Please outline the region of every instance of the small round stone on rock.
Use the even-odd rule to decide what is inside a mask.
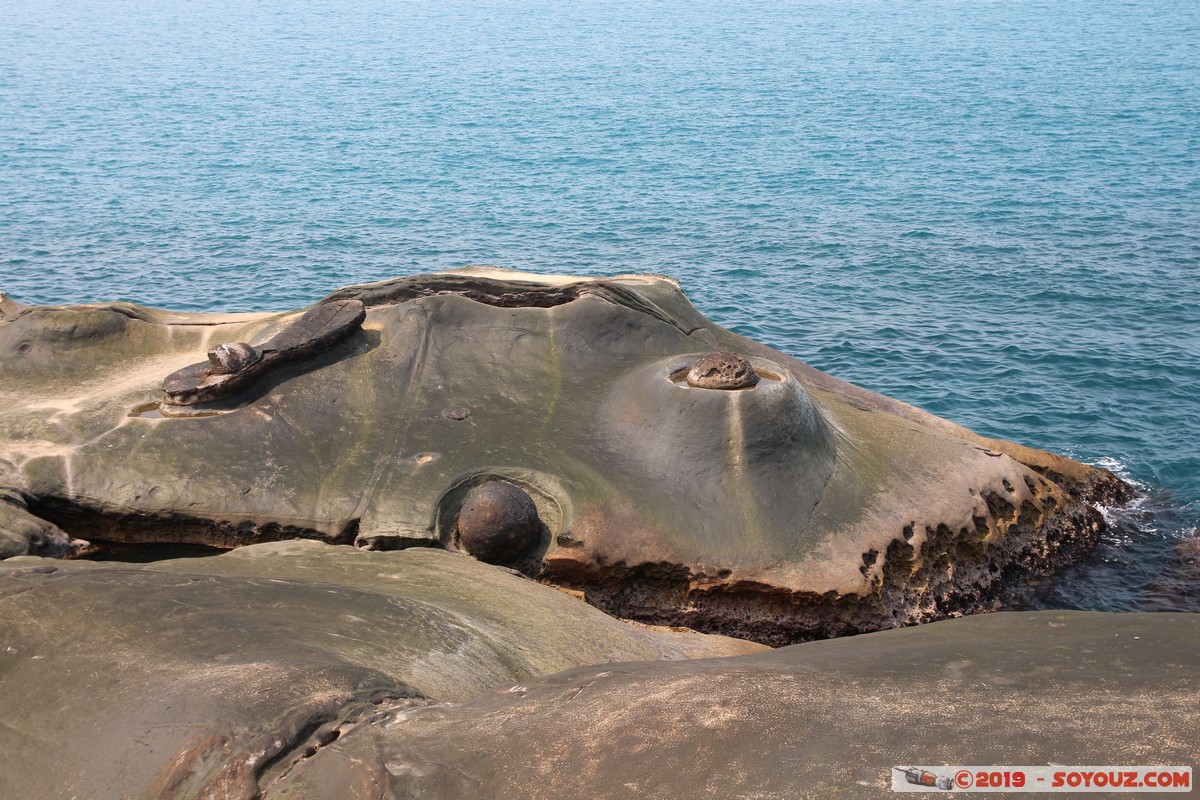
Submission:
[[[208,358],[210,363],[209,374],[232,374],[237,373],[256,363],[261,359],[261,355],[254,347],[247,343],[223,343],[208,351]]]
[[[457,529],[460,542],[467,552],[484,562],[495,564],[508,564],[516,561],[531,550],[541,539],[541,527],[536,506],[527,493],[513,485],[502,481],[492,481],[473,488],[464,499],[457,519]]]
[[[461,421],[466,419],[470,416],[470,412],[468,409],[460,407],[450,407],[443,410],[441,414],[444,418],[453,421]]]
[[[759,378],[750,362],[742,356],[732,352],[714,352],[703,356],[687,374],[687,383],[692,387],[712,389],[738,389],[752,387],[758,383]]]

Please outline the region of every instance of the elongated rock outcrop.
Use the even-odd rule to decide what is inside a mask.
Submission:
[[[238,315],[172,313],[125,304],[35,308],[0,299],[0,484],[21,527],[5,532],[4,552],[75,552],[112,543],[197,543],[225,547],[290,538],[309,538],[381,550],[425,545],[464,551],[584,593],[588,601],[619,616],[780,643],[907,624],[987,607],[1006,585],[1056,569],[1094,543],[1104,523],[1092,504],[1120,501],[1129,489],[1109,473],[1030,448],[985,438],[901,402],[853,386],[708,322],[670,278],[643,274],[585,280],[479,268],[347,287],[306,312]],[[477,510],[479,497],[493,498],[486,514]]]

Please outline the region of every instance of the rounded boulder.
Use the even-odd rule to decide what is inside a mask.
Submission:
[[[507,564],[519,560],[537,545],[541,537],[541,525],[536,506],[528,494],[514,485],[501,481],[491,481],[471,489],[464,499],[458,516],[457,531],[462,547],[473,556],[484,562],[495,564]]]

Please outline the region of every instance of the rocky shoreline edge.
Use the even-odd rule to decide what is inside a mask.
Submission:
[[[3,795],[54,796],[262,797],[691,796],[881,796],[892,763],[1134,763],[1121,753],[1191,763],[1200,731],[1193,702],[1200,641],[1193,614],[989,613],[1005,593],[1072,563],[1094,546],[1106,523],[1097,507],[1128,502],[1134,490],[1109,472],[1024,446],[980,436],[913,407],[831,377],[705,320],[672,279],[644,274],[585,279],[475,268],[343,288],[306,311],[278,314],[180,314],[125,304],[34,308],[0,298],[0,575],[3,699],[13,716],[1,737]],[[227,554],[140,564],[88,561],[94,552],[186,546]],[[684,768],[687,752],[708,766]]]

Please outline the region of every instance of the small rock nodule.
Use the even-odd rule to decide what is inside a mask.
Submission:
[[[511,484],[501,481],[492,481],[473,488],[465,497],[458,516],[457,529],[461,544],[467,552],[482,561],[494,564],[507,564],[516,561],[529,552],[541,539],[541,526],[536,506],[528,494]]]
[[[687,374],[687,383],[691,386],[699,388],[732,390],[752,387],[758,383],[759,378],[750,362],[742,356],[731,352],[714,352],[703,356]]]
[[[256,363],[261,359],[261,353],[248,343],[239,342],[221,344],[208,351],[209,369],[209,374],[235,374]]]

